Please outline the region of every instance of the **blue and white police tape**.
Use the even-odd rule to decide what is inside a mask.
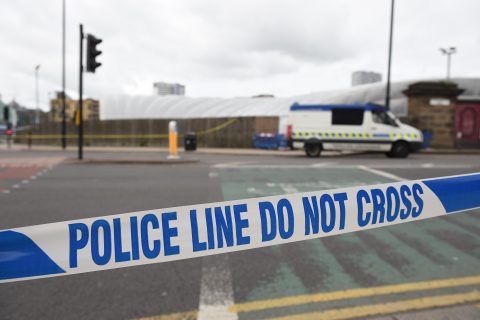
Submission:
[[[178,260],[256,248],[340,234],[436,217],[480,207],[480,173],[465,175],[314,192],[309,192],[170,208],[115,215],[40,225],[0,231],[0,282],[6,282],[73,274]]]

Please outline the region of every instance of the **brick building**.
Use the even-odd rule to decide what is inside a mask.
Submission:
[[[93,121],[99,119],[99,101],[91,98],[87,98],[83,100],[83,117],[84,121]],[[62,93],[58,91],[56,98],[50,101],[51,109],[50,111],[51,121],[56,122],[62,122]],[[78,108],[78,101],[67,97],[65,102],[66,104],[65,108],[66,118],[66,122],[73,122],[75,112]]]
[[[456,83],[450,82],[442,81],[440,82],[417,82],[412,84],[403,92],[408,98],[408,115],[402,120],[423,131],[432,133],[432,147],[444,147],[451,148],[455,147],[455,108],[458,96],[464,92]]]

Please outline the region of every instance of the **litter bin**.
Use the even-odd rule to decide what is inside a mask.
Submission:
[[[189,132],[185,134],[184,143],[184,147],[186,151],[195,151],[197,147],[197,136],[195,132]]]
[[[432,132],[427,131],[423,131],[422,134],[423,134],[423,138],[422,149],[426,149],[430,148],[431,144],[431,143],[433,136]]]

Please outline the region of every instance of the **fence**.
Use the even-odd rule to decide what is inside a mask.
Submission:
[[[256,132],[268,131],[273,132],[278,131],[278,117],[243,117],[241,118],[218,118],[177,120],[181,140],[179,145],[183,145],[183,134],[189,132],[196,132],[198,137],[198,147],[248,148],[252,147],[252,138]],[[86,146],[166,146],[168,142],[168,124],[170,120],[111,120],[107,121],[84,121],[84,142]],[[32,145],[61,145],[61,123],[55,122],[47,122],[31,130]],[[67,140],[69,145],[76,144],[77,136],[77,127],[69,123],[67,127]],[[28,132],[19,132],[15,137],[15,143],[28,143]]]

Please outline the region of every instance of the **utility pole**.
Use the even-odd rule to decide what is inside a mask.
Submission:
[[[390,110],[390,87],[391,69],[392,49],[393,35],[394,13],[395,0],[391,0],[391,9],[390,24],[389,43],[388,60],[387,79],[386,92],[385,103],[385,107]]]
[[[61,135],[61,139],[62,149],[66,149],[66,95],[65,91],[66,83],[66,73],[65,68],[66,60],[65,62],[66,48],[66,43],[65,39],[66,19],[65,14],[66,16],[65,0],[63,0],[62,3],[62,98],[61,96],[62,102],[62,116]]]
[[[447,80],[451,79],[450,78],[451,66],[451,55],[456,53],[457,52],[455,47],[451,47],[447,48],[440,48],[441,53],[447,56]]]
[[[81,160],[83,159],[83,41],[84,37],[83,30],[83,26],[81,23],[79,27],[80,31],[80,43],[79,76],[79,103],[78,108],[79,116],[80,120],[78,128],[78,159]]]
[[[35,124],[38,125],[40,121],[39,110],[39,89],[38,78],[40,65],[36,65],[35,68],[35,92],[36,110],[36,115]]]
[[[99,45],[103,40],[98,38],[91,34],[84,35],[83,29],[83,25],[80,23],[80,68],[79,72],[80,76],[79,83],[79,108],[78,113],[79,117],[78,136],[78,159],[81,160],[83,159],[83,127],[84,123],[83,116],[83,74],[84,70],[83,65],[83,40],[86,39],[86,65],[85,72],[95,73],[95,70],[102,65],[101,63],[96,60],[97,58],[102,52],[97,49],[97,45]]]

